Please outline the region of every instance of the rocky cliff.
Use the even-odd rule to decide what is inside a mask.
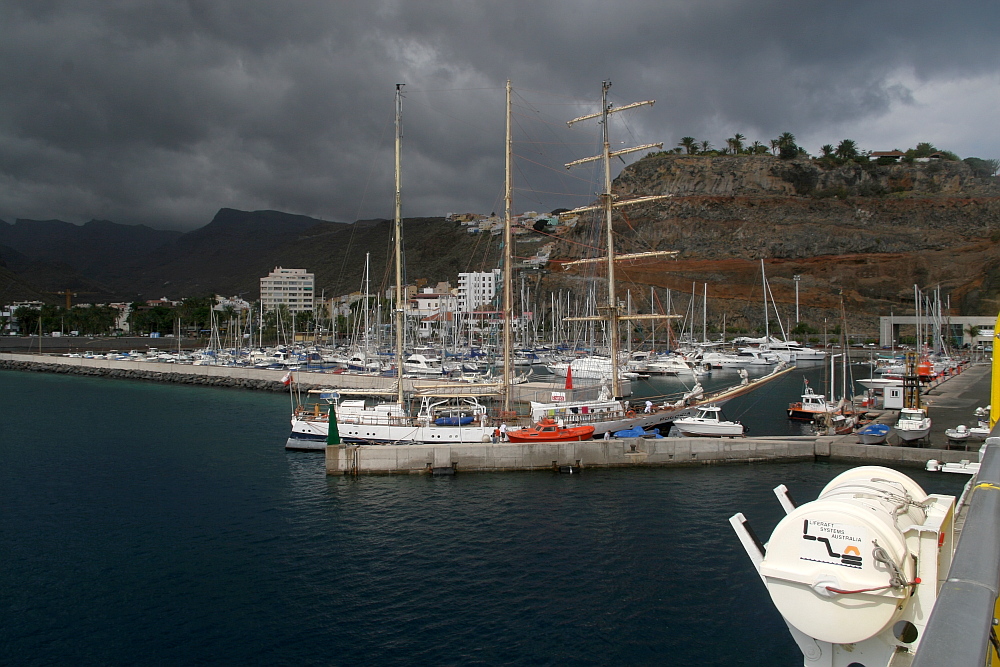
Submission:
[[[800,275],[802,320],[836,317],[842,294],[849,310],[870,321],[872,316],[913,310],[913,284],[925,289],[941,287],[955,314],[994,315],[1000,306],[1000,186],[995,178],[978,178],[966,163],[943,161],[888,165],[848,163],[839,167],[810,159],[783,160],[769,156],[732,156],[710,157],[657,154],[628,166],[615,181],[614,190],[619,196],[670,195],[670,199],[623,210],[614,223],[619,251],[678,250],[678,258],[620,267],[623,279],[636,287],[649,285],[690,292],[692,283],[708,283],[709,297],[717,299],[716,312],[737,309],[739,302],[752,298],[761,301],[760,260],[764,260],[775,299],[787,307],[795,301],[793,275]],[[594,237],[587,225],[579,225],[558,250],[561,256],[573,259],[588,254],[586,243]],[[574,278],[551,277],[550,284],[571,283],[584,277],[581,268]]]

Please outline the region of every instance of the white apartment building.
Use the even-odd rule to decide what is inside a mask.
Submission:
[[[490,304],[494,297],[501,280],[501,272],[499,268],[489,272],[458,273],[458,306],[460,312],[473,312],[480,309],[483,305]]]
[[[264,310],[274,310],[280,304],[285,304],[291,312],[311,311],[314,307],[314,274],[310,273],[305,269],[288,269],[277,267],[266,277],[260,279],[261,300]]]

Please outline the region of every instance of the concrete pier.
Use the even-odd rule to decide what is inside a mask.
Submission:
[[[510,443],[451,445],[332,445],[326,447],[326,472],[331,475],[352,474],[412,474],[431,473],[434,468],[451,467],[457,472],[503,472],[545,470],[556,470],[564,466],[573,466],[581,470],[601,468],[682,466],[720,464],[741,464],[782,461],[821,460],[841,461],[869,465],[897,465],[923,467],[929,458],[949,463],[978,458],[975,452],[878,445],[864,445],[844,441],[843,437],[776,437],[772,438],[674,438],[652,439],[635,438],[573,442],[517,444]]]

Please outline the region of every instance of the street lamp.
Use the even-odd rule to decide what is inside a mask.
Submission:
[[[801,275],[795,274],[797,275],[793,275],[793,279],[795,286],[795,292],[796,314],[796,323],[798,324],[800,320],[799,313],[799,283],[801,279]]]

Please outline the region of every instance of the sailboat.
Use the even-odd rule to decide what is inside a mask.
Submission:
[[[419,411],[414,418],[407,413],[402,373],[397,372],[395,379],[395,401],[369,405],[362,399],[341,400],[346,391],[315,390],[324,404],[316,403],[311,411],[300,407],[294,410],[291,419],[291,434],[286,444],[287,449],[325,449],[332,420],[342,442],[376,444],[432,443],[452,444],[490,442],[494,429],[487,415],[487,408],[478,401],[483,395],[483,387],[449,388],[445,394],[435,393],[435,388],[421,390]],[[395,359],[396,369],[404,368],[403,352],[404,316],[402,305],[402,228],[401,205],[401,137],[402,84],[397,84],[395,98],[395,204],[394,229],[396,282],[395,287]],[[370,395],[380,393],[364,389],[363,394]],[[509,380],[509,373],[505,372],[505,380]]]
[[[764,318],[765,336],[761,339],[754,340],[755,347],[741,349],[748,350],[754,349],[774,355],[786,362],[792,362],[822,360],[826,358],[826,352],[807,347],[794,340],[789,340],[783,326],[780,314],[766,275],[764,261],[761,257],[761,272],[764,301]],[[774,309],[776,319],[781,330],[782,340],[770,335],[768,313],[769,309],[768,301]]]
[[[606,235],[606,256],[562,263],[564,269],[587,264],[605,263],[607,272],[607,301],[605,306],[599,307],[597,316],[567,317],[563,321],[603,321],[607,323],[609,334],[609,369],[625,361],[619,355],[619,323],[623,321],[675,319],[676,315],[654,314],[631,314],[624,312],[618,301],[615,278],[616,262],[674,256],[678,251],[656,251],[621,255],[615,253],[612,223],[613,210],[622,206],[663,200],[673,195],[648,196],[622,200],[612,193],[611,159],[630,153],[662,147],[662,143],[648,144],[615,151],[610,151],[609,118],[611,114],[643,106],[651,106],[655,101],[644,101],[613,107],[608,102],[609,80],[602,83],[602,107],[600,112],[586,115],[568,121],[569,126],[585,120],[599,119],[602,130],[603,150],[601,154],[567,163],[566,168],[601,160],[603,166],[604,188],[598,205],[573,209],[570,214],[599,210],[603,212]],[[532,420],[539,421],[546,418],[563,420],[565,426],[590,425],[595,427],[595,436],[638,427],[643,429],[666,424],[674,418],[694,414],[698,405],[710,399],[717,405],[750,389],[750,385],[743,384],[710,397],[705,395],[701,386],[697,384],[677,401],[650,406],[639,412],[632,409],[622,394],[619,373],[609,371],[610,391],[604,386],[596,400],[554,401],[531,401],[530,406]]]

